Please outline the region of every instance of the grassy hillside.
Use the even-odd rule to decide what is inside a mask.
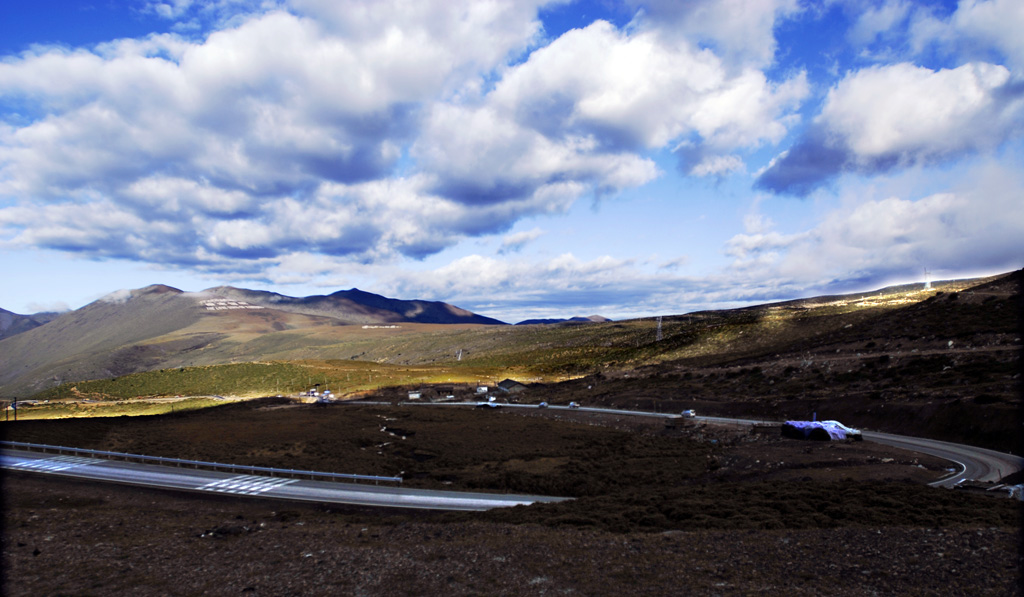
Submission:
[[[403,366],[354,361],[303,361],[298,362],[247,363],[168,369],[132,374],[113,378],[65,383],[30,396],[29,400],[50,402],[51,406],[24,406],[23,413],[38,409],[60,417],[64,411],[56,408],[53,403],[111,401],[126,402],[138,399],[190,396],[217,396],[250,397],[299,394],[319,384],[320,390],[329,389],[341,398],[385,387],[417,388],[441,383],[462,395],[468,396],[479,383],[492,385],[506,376],[507,370],[468,366]],[[153,414],[148,412],[124,411],[124,404],[110,405],[89,406],[96,415],[115,416],[119,414]]]
[[[555,382],[587,376],[649,377],[662,366],[674,371],[720,367],[756,367],[765,373],[764,395],[778,395],[780,391],[804,393],[839,374],[836,354],[857,361],[841,373],[852,375],[863,368],[865,353],[876,361],[858,374],[873,381],[862,392],[901,392],[897,372],[909,368],[909,380],[928,363],[907,364],[914,350],[957,350],[965,346],[1013,347],[1019,344],[1020,272],[992,279],[935,283],[935,289],[899,288],[839,297],[824,297],[739,309],[663,317],[659,341],[655,318],[586,324],[499,326],[402,324],[398,327],[336,326],[327,318],[262,311],[224,313],[200,318],[190,325],[149,340],[92,356],[108,366],[76,378],[101,380],[57,383],[74,376],[64,374],[51,377],[50,387],[32,397],[39,399],[195,395],[269,395],[296,393],[318,383],[342,395],[385,387],[496,381],[508,377],[529,382]],[[837,362],[819,374],[804,370],[804,363]],[[970,368],[999,372],[1011,365],[1002,361],[990,367],[981,361]],[[786,373],[789,383],[783,384],[782,369],[799,369],[810,378]],[[877,366],[884,357],[902,369]]]
[[[178,300],[179,291],[162,287],[148,287],[129,296],[99,300],[79,310],[65,314],[42,326],[3,340],[0,344],[0,385],[8,395],[22,395],[65,380],[85,379],[102,376],[114,376],[137,370],[135,363],[141,360],[152,363],[158,362],[159,357],[145,354],[147,350],[138,348],[138,344],[171,332],[198,320],[201,314],[189,304]],[[194,341],[177,342],[173,349],[177,351],[188,350],[194,346]]]

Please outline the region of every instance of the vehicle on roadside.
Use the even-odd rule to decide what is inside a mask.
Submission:
[[[681,414],[683,418],[693,418],[697,415],[696,414],[695,410],[691,409],[686,409],[688,410],[683,410]]]
[[[548,403],[546,402],[542,402],[538,404],[538,408],[546,408],[548,407]]]
[[[805,439],[821,441],[830,441],[845,440],[862,441],[863,437],[861,431],[847,426],[837,421],[828,420],[826,421],[787,421],[782,425],[781,432],[783,436],[795,439]]]
[[[847,439],[851,439],[855,441],[862,441],[863,437],[862,432],[858,429],[853,428],[834,420],[829,420],[825,421],[822,421],[822,423],[842,430],[846,433]]]
[[[569,408],[574,409],[580,408],[580,405],[576,402],[572,401],[574,402],[570,402],[568,406]]]

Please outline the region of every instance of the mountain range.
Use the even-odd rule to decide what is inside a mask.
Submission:
[[[576,317],[561,319],[556,318],[552,319],[530,319],[519,322],[514,325],[546,325],[568,323],[566,324],[596,323],[607,322],[612,320],[599,315],[592,315],[587,317]]]
[[[315,346],[334,342],[324,330],[345,328],[439,325],[506,325],[502,322],[443,302],[393,299],[355,289],[345,290],[328,295],[297,298],[269,292],[217,286],[200,292],[186,292],[166,285],[152,285],[142,289],[116,291],[77,310],[59,314],[20,315],[0,310],[0,395],[24,395],[63,381],[110,377],[154,368],[223,362],[244,354],[256,359],[269,355],[302,357],[307,355],[302,350],[285,346],[289,343]]]
[[[0,308],[0,340],[29,330],[44,324],[59,316],[60,313],[47,312],[30,315],[20,315]]]
[[[934,282],[930,291],[920,285],[838,296],[815,297],[729,310],[666,316],[664,338],[653,318],[603,323],[600,317],[534,321],[535,325],[507,325],[442,302],[396,300],[354,289],[321,296],[299,298],[223,286],[192,293],[161,285],[115,292],[80,309],[57,315],[22,316],[0,311],[0,398],[26,397],[66,382],[117,378],[131,373],[237,363],[354,361],[407,366],[495,367],[570,377],[598,368],[631,367],[685,358],[689,368],[765,354],[800,354],[798,361],[809,361],[804,354],[823,340],[825,331],[848,336],[875,320],[877,329],[833,347],[844,352],[855,344],[860,348],[894,345],[893,354],[902,354],[901,344],[934,351],[942,334],[942,351],[949,352],[1019,340],[1019,335],[991,340],[978,336],[975,328],[988,329],[1018,310],[1022,271],[983,279]],[[955,305],[969,316],[969,325],[955,325],[943,310]]]

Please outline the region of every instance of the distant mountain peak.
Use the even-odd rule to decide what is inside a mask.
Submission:
[[[149,295],[176,294],[183,294],[182,290],[169,286],[161,284],[155,284],[137,289],[123,289],[112,292],[100,298],[99,302],[118,304],[126,302],[131,299]]]
[[[546,325],[568,323],[572,324],[593,323],[609,322],[611,319],[598,315],[592,315],[585,317],[559,318],[548,318],[530,319],[519,322],[515,325],[537,325],[539,324]]]
[[[177,288],[162,284],[153,284],[135,291],[138,295],[151,294],[164,294],[168,293],[175,294],[183,294],[184,291]]]
[[[267,291],[248,290],[227,286],[218,286],[194,294],[200,298],[214,299],[243,300],[251,304],[285,311],[332,318],[348,324],[393,323],[401,322],[450,324],[461,323],[493,325],[504,325],[501,321],[476,314],[470,311],[442,302],[433,301],[396,299],[354,288],[336,291],[327,295],[316,295],[301,297],[293,297]]]

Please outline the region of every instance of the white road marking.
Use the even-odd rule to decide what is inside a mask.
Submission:
[[[236,494],[253,495],[260,494],[297,481],[297,479],[274,478],[248,475],[244,475],[210,482],[195,489]]]
[[[56,456],[52,458],[26,460],[13,463],[10,467],[18,469],[55,472],[94,464],[96,460],[91,458],[78,456]]]

